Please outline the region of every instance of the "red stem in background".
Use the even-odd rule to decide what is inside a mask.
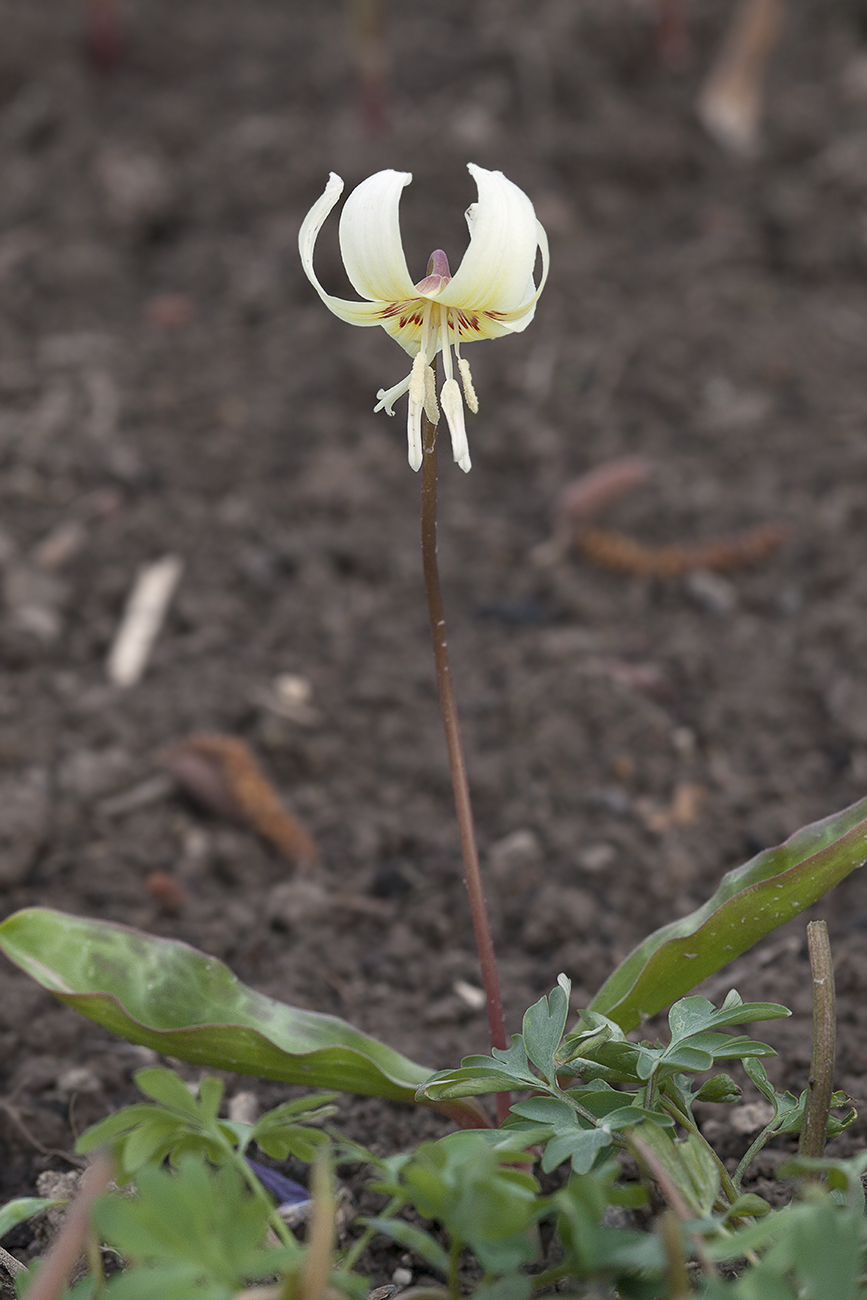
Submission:
[[[437,559],[436,511],[437,507],[437,427],[423,414],[422,518],[422,542],[423,564],[437,677],[463,855],[465,876],[486,999],[492,1047],[505,1049],[507,1044],[498,974],[482,881],[456,703],[451,677],[445,629],[444,613]],[[497,1118],[501,1124],[509,1113],[510,1095],[500,1092],[497,1096]]]
[[[657,0],[658,25],[657,30],[657,50],[661,62],[671,68],[681,68],[688,61],[691,51],[690,30],[686,11],[688,0]]]
[[[118,0],[85,0],[85,27],[84,40],[86,56],[92,70],[100,76],[109,77],[116,73],[122,64],[125,53],[125,38]]]

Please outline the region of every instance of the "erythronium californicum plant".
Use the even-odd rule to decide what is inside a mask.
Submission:
[[[744,1004],[734,990],[717,1009],[704,997],[681,997],[867,861],[867,798],[729,872],[705,906],[649,935],[613,972],[569,1033],[571,990],[566,976],[528,1012],[508,1048],[449,666],[436,554],[437,418],[433,364],[443,351],[443,401],[459,465],[469,468],[454,350],[469,405],[472,388],[458,343],[527,326],[548,271],[545,240],[527,197],[500,174],[473,167],[480,201],[470,212],[471,246],[454,278],[439,249],[418,286],[410,283],[398,234],[397,203],[409,176],[385,171],[358,186],[344,209],[340,239],[351,280],[374,301],[350,304],[325,294],[311,270],[314,238],[343,187],[335,176],[301,228],[300,246],[307,273],[328,306],[348,321],[383,325],[415,357],[411,375],[379,400],[388,409],[400,393],[409,391],[411,460],[422,464],[422,554],[437,673],[470,901],[487,1001],[493,1051],[436,1074],[335,1017],[289,1007],[242,985],[225,965],[183,944],[112,924],[33,907],[0,921],[0,950],[67,1004],[131,1041],[190,1062],[309,1087],[321,1086],[434,1107],[474,1133],[455,1134],[384,1161],[340,1140],[337,1154],[373,1163],[384,1175],[373,1187],[392,1199],[341,1259],[338,1289],[325,1290],[333,1253],[333,1203],[324,1148],[301,1120],[310,1100],[289,1101],[251,1124],[219,1120],[220,1083],[203,1079],[197,1101],[170,1071],[147,1070],[136,1076],[143,1092],[160,1104],[128,1107],[81,1138],[82,1152],[113,1136],[121,1169],[136,1176],[137,1194],[107,1207],[104,1231],[133,1263],[165,1267],[180,1244],[178,1295],[221,1261],[219,1245],[237,1223],[242,1268],[219,1276],[220,1297],[283,1267],[273,1254],[263,1261],[250,1252],[275,1212],[256,1197],[256,1239],[246,1231],[241,1194],[259,1175],[243,1156],[254,1141],[273,1160],[319,1153],[306,1258],[281,1219],[275,1225],[288,1255],[282,1294],[324,1300],[364,1294],[349,1274],[373,1233],[384,1234],[448,1277],[447,1287],[417,1289],[412,1300],[459,1300],[458,1261],[468,1245],[482,1267],[484,1300],[530,1300],[569,1276],[615,1283],[626,1269],[619,1295],[692,1295],[685,1260],[695,1253],[709,1281],[704,1300],[791,1294],[773,1281],[812,1265],[816,1242],[849,1233],[847,1249],[822,1253],[846,1264],[826,1270],[809,1295],[855,1295],[867,1246],[861,1178],[867,1158],[846,1169],[821,1158],[825,1142],[854,1119],[828,1117],[846,1098],[833,1090],[833,1006],[830,954],[815,934],[811,938],[816,1029],[810,1086],[800,1097],[776,1094],[760,1061],[773,1049],[728,1029],[790,1013],[775,1004]],[[826,1171],[836,1190],[851,1185],[851,1205],[831,1203],[774,1216],[761,1198],[740,1192],[743,1171],[767,1139],[801,1130],[800,1174]],[[733,1174],[719,1160],[694,1121],[694,1101],[734,1101],[740,1089],[725,1073],[700,1082],[716,1061],[738,1060],[774,1113]],[[660,1189],[674,1214],[655,1236],[610,1230],[603,1221],[604,1206],[644,1203],[641,1188],[616,1188],[612,1152],[626,1150]],[[531,1277],[525,1266],[538,1260],[538,1221],[557,1214],[563,1259]],[[542,1194],[526,1167],[540,1145],[546,1174],[570,1161],[574,1177],[554,1198]],[[715,1261],[742,1260],[753,1252],[766,1253],[744,1289],[730,1290],[714,1275]],[[679,997],[669,1014],[670,1042],[632,1042],[626,1034]],[[0,1236],[48,1202],[24,1197],[0,1210]],[[404,1204],[443,1225],[450,1248],[396,1215]],[[106,1300],[149,1300],[156,1291],[146,1275],[137,1291],[123,1276]],[[478,1096],[495,1094],[501,1130],[494,1130]],[[542,248],[543,283],[532,279],[537,249]],[[175,1174],[160,1169],[165,1156],[180,1156]],[[306,1196],[279,1183],[280,1201]],[[32,1290],[32,1300],[60,1300],[58,1293]],[[155,1284],[175,1286],[164,1270]],[[771,1228],[750,1222],[763,1213]],[[276,1300],[269,1286],[257,1300]]]
[[[377,409],[393,414],[394,402],[408,392],[408,437],[410,466],[417,471],[422,465],[422,411],[436,425],[438,412],[431,364],[442,351],[444,379],[440,397],[451,435],[455,461],[467,472],[471,466],[464,416],[464,399],[472,412],[479,410],[467,361],[459,354],[462,343],[523,331],[531,321],[548,272],[548,241],[528,196],[501,173],[468,164],[480,197],[466,212],[471,242],[454,276],[444,251],[438,248],[431,255],[425,277],[415,284],[409,274],[400,234],[399,203],[402,191],[412,174],[386,169],[366,179],[351,193],[342,211],[339,228],[340,247],[347,276],[365,302],[356,302],[332,296],[323,289],[313,269],[314,246],[321,227],[343,192],[344,181],[333,172],[325,189],[304,220],[298,239],[304,271],[328,308],[340,318],[359,326],[381,325],[414,359],[410,374],[392,388],[379,390]],[[537,289],[533,277],[538,251],[542,258],[542,277]],[[453,349],[461,384],[454,377]]]
[[[495,957],[482,884],[464,757],[448,656],[436,544],[437,471],[436,466],[438,409],[433,365],[441,352],[444,377],[440,397],[449,427],[455,461],[465,472],[471,468],[463,401],[475,412],[479,409],[467,361],[459,355],[461,343],[523,331],[531,321],[549,269],[547,238],[528,197],[501,173],[468,164],[480,197],[466,212],[471,244],[453,277],[444,250],[433,251],[423,280],[411,281],[400,236],[399,198],[412,175],[385,169],[362,182],[351,194],[340,217],[339,238],[345,269],[354,288],[369,301],[353,302],[327,295],[314,273],[313,252],[318,232],[343,191],[343,180],[332,172],[325,190],[304,219],[299,235],[299,249],[306,274],[329,310],[354,325],[381,325],[414,359],[409,376],[389,390],[379,390],[377,408],[392,414],[394,402],[407,392],[409,463],[415,471],[424,464],[422,491],[422,553],[435,662],[469,897],[487,1004],[492,1048],[505,1049],[507,1043]],[[533,277],[538,251],[542,257],[542,276],[537,288]],[[508,1114],[508,1096],[497,1098],[501,1120]],[[464,392],[454,376],[455,360]]]

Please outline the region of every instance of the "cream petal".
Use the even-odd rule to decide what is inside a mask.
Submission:
[[[378,322],[382,327],[409,355],[414,356],[419,350],[421,342],[423,323],[423,312],[424,304],[418,299],[415,303],[407,303],[405,311],[397,312],[388,311]]]
[[[470,244],[454,276],[437,297],[437,301],[447,306],[479,311],[513,311],[524,305],[528,282],[532,280],[540,229],[531,201],[519,188],[501,173],[469,164],[469,169],[477,184],[479,197],[466,214],[470,233]]]
[[[547,280],[549,268],[549,256],[547,238],[541,225],[537,223],[538,246],[542,257],[542,275],[537,289],[531,277],[528,281],[521,305],[511,311],[479,312],[467,307],[452,311],[452,317],[458,319],[460,326],[459,342],[463,344],[483,339],[493,339],[525,330],[534,317],[537,303]]]
[[[340,218],[339,231],[340,247],[346,271],[352,285],[361,296],[370,300],[395,302],[416,297],[416,292],[407,267],[402,245],[399,222],[399,203],[402,190],[412,179],[411,174],[389,170],[377,172],[357,186],[347,200]]]
[[[522,304],[514,310],[498,313],[497,318],[509,332],[522,332],[534,317],[537,303],[547,281],[550,265],[549,250],[547,236],[541,224],[537,222],[537,245],[542,261],[542,272],[538,287],[535,286],[531,275]]]
[[[337,202],[343,190],[343,180],[333,172],[323,193],[307,214],[299,232],[299,250],[304,271],[324,303],[335,315],[355,325],[370,326],[383,324],[382,315],[387,303],[367,302],[358,303],[332,296],[325,291],[315,274],[313,259],[315,243],[322,225]]]

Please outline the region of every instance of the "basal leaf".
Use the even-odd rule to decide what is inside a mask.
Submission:
[[[800,830],[780,846],[766,850],[741,867],[727,873],[713,896],[695,912],[654,932],[621,963],[590,1004],[590,1009],[608,1016],[628,1031],[636,1027],[644,1016],[653,1015],[740,955],[769,933],[805,909],[867,860],[867,797],[848,808]]]
[[[115,923],[76,917],[49,909],[33,908],[14,913],[0,925],[0,950],[41,985],[71,1007],[128,1040],[193,1063],[277,1081],[329,1088],[415,1103],[417,1089],[432,1072],[336,1017],[299,1009],[278,1002],[242,984],[224,964],[183,943],[149,935]],[[466,1102],[432,1103],[467,1127],[489,1123],[478,1105]]]
[[[64,1204],[64,1200],[38,1197],[23,1197],[8,1202],[0,1208],[0,1240],[14,1228],[31,1217],[49,1208]]]

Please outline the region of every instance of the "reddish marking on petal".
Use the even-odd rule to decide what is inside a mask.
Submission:
[[[420,323],[423,305],[416,300],[404,300],[387,304],[381,308],[378,314],[381,320],[390,319],[396,316],[400,316],[402,325],[404,320],[414,323]]]

